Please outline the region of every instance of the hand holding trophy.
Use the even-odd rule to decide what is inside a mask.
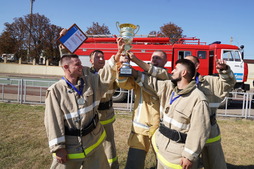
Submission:
[[[116,25],[118,30],[120,34],[120,37],[122,37],[125,44],[123,53],[122,54],[122,55],[126,55],[126,57],[128,57],[127,52],[132,48],[131,44],[135,35],[138,31],[139,29],[139,25],[135,25],[128,23],[120,24],[119,26],[119,22],[116,22]],[[129,62],[125,62],[122,64],[122,68],[120,70],[120,75],[118,76],[132,76],[132,69]],[[120,31],[119,29],[120,27]]]

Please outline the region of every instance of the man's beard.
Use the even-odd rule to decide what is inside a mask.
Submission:
[[[172,79],[171,78],[171,82],[175,84],[176,86],[178,81],[181,81],[182,78],[180,77]]]

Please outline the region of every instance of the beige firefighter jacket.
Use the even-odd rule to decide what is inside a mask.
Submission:
[[[134,112],[132,118],[132,132],[143,135],[151,137],[151,136],[159,126],[160,115],[159,114],[159,99],[155,93],[151,94],[144,91],[134,79],[133,77],[118,77],[117,82],[118,80],[118,85],[119,87],[124,89],[129,90],[133,89],[134,91],[135,96],[134,107]]]
[[[105,93],[108,89],[109,85],[115,81],[116,73],[116,66],[113,57],[109,60],[109,63],[104,66],[100,75],[90,73],[86,74],[79,78],[78,83],[75,87],[79,89],[81,83],[81,79],[85,80],[84,81],[84,86],[82,96],[79,96],[72,88],[67,85],[66,81],[62,79],[57,82],[47,89],[45,104],[46,104],[45,111],[45,117],[44,121],[49,144],[50,151],[54,152],[59,149],[64,148],[67,150],[68,155],[70,159],[83,158],[90,154],[102,143],[106,136],[106,134],[101,124],[97,122],[96,128],[90,133],[83,137],[77,136],[69,136],[65,135],[65,127],[72,129],[81,129],[86,127],[90,123],[97,113],[97,109],[100,102],[101,98]],[[85,103],[80,106],[77,101],[80,97],[84,97]],[[85,66],[82,72],[85,72],[87,68]]]
[[[213,121],[216,116],[216,112],[221,102],[228,94],[233,88],[236,82],[235,76],[229,66],[227,66],[227,70],[220,70],[219,72],[219,76],[212,76],[208,75],[206,76],[202,76],[198,74],[196,78],[196,83],[199,89],[205,94],[208,99],[210,110],[210,115],[212,120],[210,121]],[[209,138],[206,143],[212,143],[218,141],[220,141],[220,132],[218,124],[215,122],[212,126],[211,133]]]
[[[233,88],[236,82],[235,76],[229,66],[228,65],[226,70],[219,70],[218,73],[219,76],[210,76],[212,75],[202,76],[198,74],[197,75],[195,79],[198,87],[203,93],[204,93],[208,100],[210,109],[210,115],[213,120],[213,122],[216,117],[216,112],[221,102],[228,94]],[[208,145],[215,142],[220,141],[220,130],[218,125],[215,119],[215,124],[213,124],[211,128],[211,132],[208,140],[207,141]],[[170,75],[163,69],[159,69],[157,70],[152,67],[151,68],[148,72],[150,74],[157,74],[157,73],[161,74],[160,78],[161,80],[165,80],[170,78]]]
[[[211,126],[210,123],[210,119],[208,103],[207,99],[203,93],[197,88],[194,79],[188,86],[188,87],[180,91],[177,90],[177,89],[170,80],[158,80],[155,78],[146,76],[144,77],[140,74],[138,79],[135,81],[142,82],[144,89],[145,90],[155,91],[159,97],[160,101],[160,110],[163,115],[162,121],[168,128],[176,130],[183,133],[187,133],[187,136],[185,144],[176,142],[171,140],[163,135],[157,130],[155,136],[154,134],[155,139],[156,147],[164,158],[168,161],[175,164],[180,164],[181,157],[185,157],[192,161],[196,159],[201,152],[210,133]],[[178,98],[173,101],[171,105],[170,104],[171,99],[173,91],[174,93],[173,99],[178,96]],[[143,83],[141,79],[144,78]]]
[[[99,113],[100,123],[104,125],[112,123],[115,121],[115,115],[114,110],[112,105],[109,109],[102,110],[98,110]],[[112,98],[115,91],[118,87],[116,82],[114,80],[114,82],[110,84],[108,90],[102,97],[100,103],[105,103],[113,100],[113,98]],[[90,69],[86,69],[85,75],[86,74],[92,73],[95,74],[99,74],[99,76],[102,72],[102,69],[99,70],[99,72],[95,72],[97,71],[93,68],[95,67],[91,67]]]

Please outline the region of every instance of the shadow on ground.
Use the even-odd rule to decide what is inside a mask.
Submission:
[[[227,168],[230,169],[254,169],[254,165],[246,165],[248,166],[241,165],[237,165],[227,164]]]
[[[254,165],[246,165],[248,166],[240,165],[236,165],[228,164],[227,162],[227,169],[254,169]],[[156,169],[156,167],[150,167],[152,168],[148,168],[151,169]]]

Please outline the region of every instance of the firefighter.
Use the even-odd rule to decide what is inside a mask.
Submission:
[[[207,99],[203,93],[197,88],[194,80],[191,80],[195,74],[195,65],[190,61],[186,59],[181,59],[176,62],[176,66],[172,73],[171,80],[158,80],[151,76],[146,75],[143,73],[134,71],[134,77],[137,77],[136,82],[142,84],[144,90],[151,93],[155,92],[158,96],[160,100],[160,109],[162,114],[163,114],[160,126],[152,137],[152,142],[158,161],[157,169],[183,169],[194,169],[198,168],[198,157],[202,150],[210,133],[210,127],[211,129],[208,103]]]
[[[118,83],[119,87],[125,89],[129,90],[133,89],[135,94],[134,111],[132,118],[132,125],[131,132],[129,136],[128,143],[129,147],[127,161],[125,168],[128,169],[144,169],[146,155],[149,150],[151,143],[150,139],[155,130],[158,128],[159,124],[160,117],[159,112],[159,98],[155,95],[151,95],[150,93],[144,92],[137,82],[136,83],[133,77],[118,77]],[[148,65],[148,71],[159,76],[156,70],[163,68],[167,61],[167,56],[164,51],[159,50],[152,53],[151,58],[151,64],[152,66]],[[130,59],[137,64],[140,64],[141,61],[131,52],[128,52]]]
[[[228,65],[226,65],[225,61],[217,60],[216,66],[219,76],[201,76],[197,71],[195,78],[197,86],[207,97],[209,102],[209,106],[211,110],[210,115],[212,128],[211,126],[211,133],[204,148],[202,152],[202,158],[203,164],[205,169],[225,169],[227,168],[221,144],[221,138],[219,126],[216,120],[216,112],[221,102],[233,88],[236,82],[235,77],[233,73]],[[186,58],[192,61],[195,65],[198,72],[200,64],[199,59],[194,56],[186,56]]]
[[[116,153],[116,149],[114,137],[114,133],[113,124],[115,120],[115,115],[113,107],[112,97],[115,91],[118,87],[116,82],[115,82],[110,85],[109,90],[105,93],[100,102],[98,109],[100,122],[103,126],[106,132],[107,136],[107,137],[103,143],[103,144],[108,161],[110,165],[111,169],[118,169],[119,167],[118,159]],[[90,61],[92,65],[91,69],[90,67],[90,72],[96,74],[100,74],[102,69],[103,68],[105,64],[104,53],[100,50],[96,50],[90,53]]]
[[[108,89],[109,85],[115,81],[116,65],[119,61],[120,54],[122,53],[123,48],[121,48],[122,41],[117,38],[117,42],[120,47],[118,53],[110,59],[109,63],[105,65],[101,71],[100,76],[96,74],[84,74],[83,68],[80,60],[77,55],[71,54],[63,55],[61,59],[61,64],[63,68],[65,76],[60,80],[47,89],[45,104],[46,104],[45,111],[45,121],[44,121],[49,143],[50,152],[53,153],[53,160],[51,168],[67,169],[94,168],[98,168],[105,169],[110,168],[102,144],[106,137],[106,133],[103,127],[99,121],[98,113],[97,111],[101,98]]]
[[[103,126],[106,132],[107,136],[103,144],[108,161],[110,165],[111,169],[118,169],[119,167],[118,159],[116,153],[116,149],[114,137],[114,133],[113,124],[115,120],[115,115],[113,107],[112,97],[114,93],[115,89],[117,89],[118,88],[116,82],[114,82],[109,86],[109,90],[105,93],[100,102],[98,109],[100,122]],[[83,73],[85,74],[89,74],[90,72],[94,74],[99,74],[102,72],[98,70],[100,70],[104,67],[105,63],[104,54],[101,50],[94,50],[94,51],[90,53],[90,61],[92,65],[93,66],[89,69],[83,69]],[[62,46],[60,46],[60,53],[62,54],[67,52],[65,48]],[[60,36],[66,34],[67,30],[68,29],[64,29],[60,32]]]

